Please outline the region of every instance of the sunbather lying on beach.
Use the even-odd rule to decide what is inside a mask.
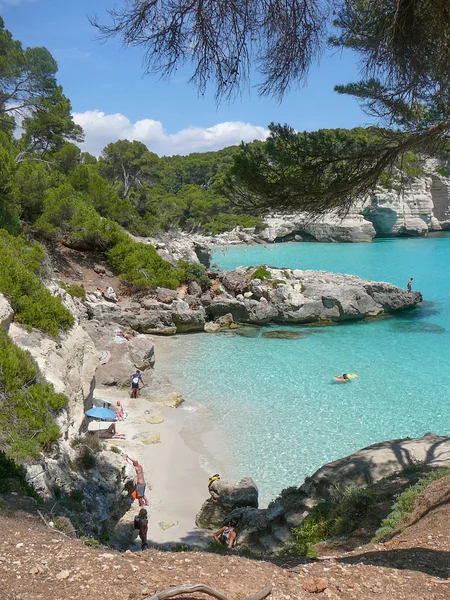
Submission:
[[[106,429],[96,431],[98,432],[93,431],[92,433],[96,433],[99,438],[104,439],[125,439],[125,435],[123,434],[117,433],[115,423],[111,423],[111,425]]]

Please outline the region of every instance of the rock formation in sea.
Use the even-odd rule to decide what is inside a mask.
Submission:
[[[218,331],[224,327],[224,317],[230,314],[235,323],[265,324],[270,322],[295,324],[310,323],[335,323],[376,317],[413,307],[422,301],[422,295],[418,292],[410,292],[388,283],[365,280],[355,276],[318,271],[282,269],[263,266],[258,268],[252,267],[241,267],[229,272],[210,273],[215,278],[212,290],[199,297],[160,288],[137,301],[127,305],[105,301],[89,295],[86,304],[88,317],[101,325],[113,322],[141,333],[172,334],[193,331]],[[215,325],[208,325],[212,320]]]
[[[265,509],[259,509],[250,504],[246,507],[236,507],[222,517],[235,521],[239,532],[238,543],[257,553],[268,554],[280,552],[292,541],[292,528],[298,527],[309,513],[316,505],[329,499],[337,487],[346,488],[361,488],[395,475],[401,475],[402,471],[422,465],[432,469],[450,469],[450,438],[428,433],[420,438],[407,438],[381,442],[362,449],[347,457],[328,463],[320,468],[299,487],[291,487],[285,490]],[[216,523],[211,523],[212,529]],[[213,499],[209,499],[210,505]]]

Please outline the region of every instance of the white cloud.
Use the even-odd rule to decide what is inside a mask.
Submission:
[[[174,134],[167,133],[161,122],[150,119],[139,120],[133,123],[125,116],[119,113],[115,114],[106,114],[98,110],[73,113],[74,122],[82,126],[85,133],[85,142],[81,146],[83,151],[98,155],[107,144],[122,139],[142,141],[149,149],[159,155],[186,154],[193,152],[211,151],[238,144],[242,141],[249,142],[256,139],[265,140],[269,133],[264,127],[238,121],[219,123],[211,127],[196,127],[192,126],[181,130]]]

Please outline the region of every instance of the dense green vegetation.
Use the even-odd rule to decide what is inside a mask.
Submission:
[[[124,45],[143,48],[145,74],[172,75],[188,62],[192,70],[188,77],[202,95],[212,87],[218,100],[240,95],[256,72],[260,94],[281,100],[290,89],[306,83],[311,66],[318,62],[327,46],[338,50],[350,49],[359,64],[360,81],[335,86],[335,92],[352,96],[381,128],[359,149],[357,145],[327,144],[320,131],[299,139],[288,126],[273,125],[272,134],[275,140],[281,135],[286,144],[285,159],[274,165],[257,155],[244,155],[252,169],[237,170],[234,190],[237,197],[253,209],[277,208],[281,205],[317,214],[337,208],[345,212],[357,198],[363,198],[374,189],[387,169],[392,170],[409,153],[442,151],[447,147],[450,128],[450,10],[448,0],[291,0],[263,2],[244,0],[222,3],[221,10],[211,10],[210,4],[201,0],[186,2],[133,2],[123,0],[110,6],[108,17],[91,20],[104,38],[119,37]],[[305,161],[305,168],[299,168],[296,162],[296,149]]]
[[[45,257],[42,247],[36,243],[29,243],[21,237],[13,237],[4,230],[0,230],[0,254],[2,258],[2,267],[0,271],[0,291],[4,293],[14,310],[16,320],[29,326],[37,328],[53,336],[57,335],[60,330],[66,330],[72,327],[74,320],[73,316],[62,304],[59,298],[53,297],[44,285],[40,277],[43,273],[43,268],[42,264]]]
[[[2,409],[2,417],[0,421],[0,446],[7,456],[17,461],[38,457],[41,452],[50,450],[52,446],[60,437],[60,432],[54,418],[57,413],[66,406],[67,400],[64,395],[55,393],[53,386],[42,381],[37,365],[32,359],[29,353],[20,349],[12,343],[5,330],[0,327],[0,398]]]

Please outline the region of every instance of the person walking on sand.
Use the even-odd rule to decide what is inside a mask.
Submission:
[[[143,382],[141,373],[139,369],[136,369],[136,371],[131,377],[131,384],[132,388],[131,395],[132,398],[138,398],[139,392],[139,384],[141,383],[143,388],[144,386],[144,382]]]
[[[147,499],[145,495],[146,484],[142,465],[136,460],[131,459],[128,455],[125,460],[133,465],[135,469],[136,473],[136,486],[135,490],[136,492],[136,496],[140,506],[147,505],[149,504]]]
[[[412,277],[408,280],[407,285],[407,289],[410,293],[412,290],[412,285],[413,279]]]

